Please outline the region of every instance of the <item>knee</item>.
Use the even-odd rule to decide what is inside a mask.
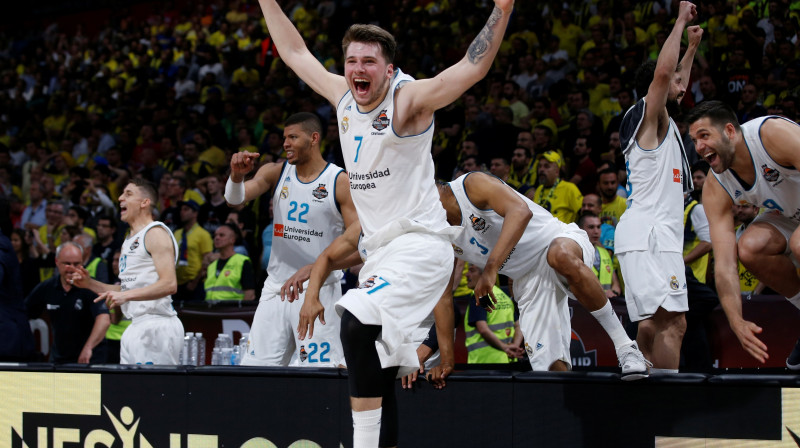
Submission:
[[[638,327],[638,335],[637,339],[642,339],[648,341],[653,339],[655,335],[656,331],[656,327],[652,319],[646,319],[639,322]]]
[[[685,334],[687,326],[685,314],[683,313],[670,313],[670,315],[665,319],[665,323],[663,331],[668,334],[672,337],[682,339]]]
[[[743,265],[749,269],[753,267],[757,267],[757,263],[760,255],[764,253],[764,247],[757,238],[750,237],[747,233],[744,233],[737,244],[737,248],[738,256]]]
[[[548,250],[547,259],[548,263],[553,269],[564,277],[569,278],[577,274],[583,265],[583,261],[570,247],[567,241],[559,238],[552,242]]]

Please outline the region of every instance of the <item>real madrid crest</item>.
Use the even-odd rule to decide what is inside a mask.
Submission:
[[[287,198],[289,193],[288,186],[283,186],[281,190],[280,197],[281,199],[285,199]]]
[[[678,290],[679,288],[677,277],[673,275],[670,279],[670,286],[672,290]]]
[[[343,134],[347,133],[347,132],[349,128],[349,117],[345,116],[344,118],[343,116],[341,123],[340,122],[341,133]]]

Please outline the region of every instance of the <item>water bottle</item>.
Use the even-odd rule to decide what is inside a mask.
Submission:
[[[220,349],[221,353],[221,364],[219,365],[231,365],[232,353],[232,349],[230,348],[222,348]]]
[[[237,345],[232,348],[231,361],[230,365],[240,365],[241,363],[241,355],[240,346]]]
[[[206,341],[203,336],[201,332],[197,332],[194,334],[197,340],[197,350],[198,356],[197,354],[198,364],[196,365],[203,366],[206,364]]]
[[[219,347],[215,347],[212,351],[212,359],[211,364],[214,365],[221,365],[222,363],[222,353],[220,348]]]
[[[189,360],[188,364],[194,366],[198,366],[198,341],[196,337],[195,337],[193,333],[186,333],[189,336],[188,355]]]
[[[239,343],[240,351],[240,355],[242,359],[246,356],[249,351],[250,340],[249,339],[249,333],[243,333]]]
[[[193,333],[189,332],[186,332],[181,353],[181,365],[190,365],[190,343],[193,338]]]

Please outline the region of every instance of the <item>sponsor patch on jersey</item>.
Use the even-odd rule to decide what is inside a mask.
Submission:
[[[340,126],[342,134],[346,134],[349,129],[349,117],[346,116],[342,118],[340,125]]]
[[[283,186],[281,190],[280,197],[281,199],[285,199],[287,198],[289,193],[288,186]]]
[[[674,274],[670,279],[670,286],[672,290],[678,290],[679,288],[679,284],[676,276]]]
[[[486,228],[486,224],[485,219],[482,218],[471,214],[469,220],[470,218],[471,224],[473,229],[477,231],[482,231]]]
[[[765,179],[769,182],[777,182],[780,176],[780,172],[764,164],[761,166],[762,170],[762,174]]]
[[[681,174],[682,174],[680,169],[673,169],[673,182],[677,183],[681,183],[682,182],[681,178]]]
[[[372,127],[378,131],[382,131],[388,127],[390,123],[390,120],[386,113],[385,109],[380,112],[378,116],[372,123]]]
[[[281,239],[284,235],[284,225],[282,224],[274,224],[274,230],[273,235],[276,237],[281,237]]]
[[[139,237],[137,237],[133,242],[130,247],[130,251],[134,251],[135,249],[139,247]]]
[[[317,188],[313,190],[312,195],[317,199],[323,199],[327,197],[328,196],[328,192],[325,184],[319,184]]]

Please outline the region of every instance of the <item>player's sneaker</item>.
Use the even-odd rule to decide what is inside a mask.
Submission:
[[[617,351],[617,355],[622,372],[621,379],[627,381],[638,380],[649,376],[649,368],[652,367],[652,363],[645,359],[635,342],[620,347]]]
[[[786,366],[791,370],[800,370],[800,340],[799,338],[793,350],[790,354],[786,361]]]

